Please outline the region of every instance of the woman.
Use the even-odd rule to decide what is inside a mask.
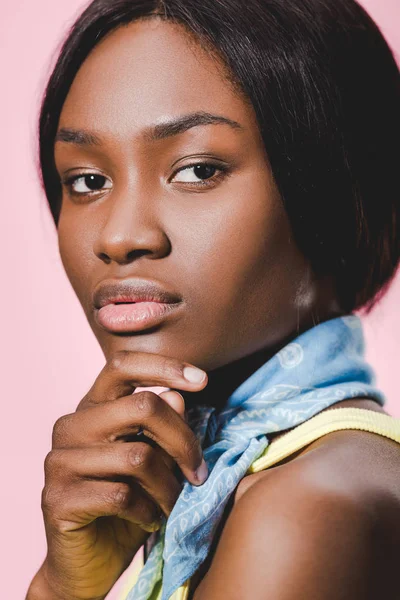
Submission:
[[[362,358],[362,336],[355,310],[372,306],[387,288],[399,262],[397,162],[399,125],[399,73],[392,54],[375,24],[353,0],[212,0],[118,0],[94,0],[68,34],[47,88],[40,117],[40,161],[43,183],[57,230],[62,263],[106,358],[106,365],[75,411],[55,423],[51,451],[46,458],[43,509],[49,553],[29,589],[27,599],[78,600],[103,598],[145,543],[147,560],[128,598],[185,597],[200,599],[388,598],[397,598],[395,557],[400,548],[399,422],[383,411],[384,398],[373,386],[371,371]],[[271,461],[267,451],[282,441],[286,449]],[[160,394],[135,389],[151,386],[168,388]],[[286,435],[304,436],[288,450]]]

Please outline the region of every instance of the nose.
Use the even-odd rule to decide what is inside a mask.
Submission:
[[[169,253],[170,249],[170,242],[162,226],[161,217],[156,205],[150,198],[145,196],[139,197],[131,192],[118,195],[114,193],[112,198],[107,199],[103,205],[105,214],[102,220],[102,226],[94,242],[94,254],[107,264],[114,262],[121,264],[127,264],[142,255],[148,254],[150,258],[159,258]]]

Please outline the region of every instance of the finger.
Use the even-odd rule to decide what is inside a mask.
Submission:
[[[174,390],[167,390],[158,394],[159,396],[166,400],[171,407],[186,421],[185,406],[185,402],[183,396],[178,392]],[[163,458],[168,467],[172,470],[176,467],[176,462],[161,448],[160,448]]]
[[[127,351],[118,351],[105,365],[91,388],[78,405],[77,411],[95,404],[111,401],[132,393],[137,386],[146,387],[161,386],[171,388],[176,388],[191,391],[198,391],[204,388],[208,380],[206,372],[180,360],[152,353]]]
[[[119,439],[142,431],[146,437],[152,440],[170,456],[174,459],[185,476],[194,485],[200,485],[207,478],[207,468],[203,460],[203,454],[200,442],[189,426],[184,420],[164,399],[150,391],[136,393],[116,400],[110,403],[97,405],[79,412],[65,415],[56,421],[53,430],[53,448],[88,446],[94,444],[114,443]],[[198,473],[200,466],[203,470]]]
[[[167,390],[169,391],[162,392],[158,394],[161,398],[165,399],[170,406],[185,420],[185,402],[183,396],[178,392],[174,390]]]
[[[97,405],[79,411],[79,413],[69,413],[58,418],[53,427],[52,442],[52,448],[75,447],[86,446],[92,444],[116,441],[141,441],[139,434],[143,433],[138,426],[131,422],[131,414],[128,423],[122,414],[122,422],[120,416],[115,414],[115,410],[120,410],[121,406],[114,402],[99,410],[95,410]],[[185,414],[185,404],[183,396],[177,391],[168,389],[158,395],[164,399],[169,406],[186,421]],[[129,396],[125,399],[132,403],[134,399],[129,400]],[[132,396],[142,392],[135,392]],[[86,412],[90,409],[94,412]],[[166,457],[168,455],[163,451]]]
[[[154,531],[159,528],[161,513],[159,508],[146,494],[135,489],[135,484],[131,485],[123,482],[97,481],[81,480],[67,487],[45,486],[42,492],[42,511],[49,526],[65,533],[79,529],[98,518],[108,516],[116,516],[139,526],[146,531]]]
[[[160,454],[159,449],[154,448],[143,442],[134,442],[122,444],[117,443],[76,449],[76,448],[52,450],[45,459],[45,467],[46,481],[59,482],[59,483],[69,481],[74,483],[76,479],[97,479],[104,480],[125,477],[139,484],[149,496],[162,510],[164,514],[168,517],[181,491],[182,487],[171,470],[166,465]]]

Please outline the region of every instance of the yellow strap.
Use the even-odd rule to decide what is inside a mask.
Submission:
[[[363,430],[379,434],[400,443],[400,418],[396,418],[386,414],[366,409],[354,408],[334,408],[318,414],[299,425],[270,444],[259,458],[255,460],[249,468],[247,474],[255,473],[265,469],[282,460],[310,443],[327,434],[338,430],[353,429]]]
[[[144,562],[143,551],[140,551],[135,557],[131,565],[132,572],[128,576],[127,582],[123,586],[119,600],[126,600],[128,594],[137,581],[141,570],[143,568]],[[170,600],[187,600],[189,594],[190,578],[181,586],[176,590],[170,598]],[[161,588],[160,590],[155,600],[161,600]]]
[[[271,442],[259,458],[255,460],[249,468],[246,474],[251,474],[264,470],[282,460],[310,443],[327,434],[335,431],[348,429],[369,431],[389,438],[400,443],[400,418],[366,409],[354,408],[334,408],[318,414],[299,425],[278,439]],[[136,564],[128,583],[124,589],[120,600],[126,600],[126,597],[138,578],[139,573],[143,565],[143,555],[140,562],[135,559]],[[190,578],[175,591],[169,600],[187,600],[189,594]],[[157,599],[161,600],[161,589]]]
[[[129,571],[126,583],[124,585],[121,591],[121,595],[119,600],[125,600],[129,592],[137,581],[140,572],[144,564],[143,549],[141,549],[135,556],[129,568],[128,567]]]

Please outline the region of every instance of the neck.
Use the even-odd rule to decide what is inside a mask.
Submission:
[[[278,344],[272,347],[270,345],[213,370],[207,372],[208,378],[208,382],[205,388],[198,392],[180,391],[185,401],[186,410],[197,405],[206,405],[220,410],[225,406],[230,395],[247,379],[281,349],[287,344],[306,330],[311,328],[321,322],[339,316],[339,314],[330,313],[316,318],[315,316],[311,315],[310,320],[304,323]]]
[[[184,397],[186,408],[196,405],[201,404],[218,408],[222,408],[233,391],[255,371],[260,366],[270,357],[270,353],[264,350],[247,356],[223,366],[207,372],[208,378],[208,382],[205,388],[198,392],[179,391]]]
[[[205,388],[198,392],[179,391],[185,399],[186,410],[197,405],[205,405],[219,409],[223,408],[231,394],[247,379],[273,356],[284,344],[280,344],[278,348],[264,348],[232,362],[207,372],[208,378],[208,382]]]

